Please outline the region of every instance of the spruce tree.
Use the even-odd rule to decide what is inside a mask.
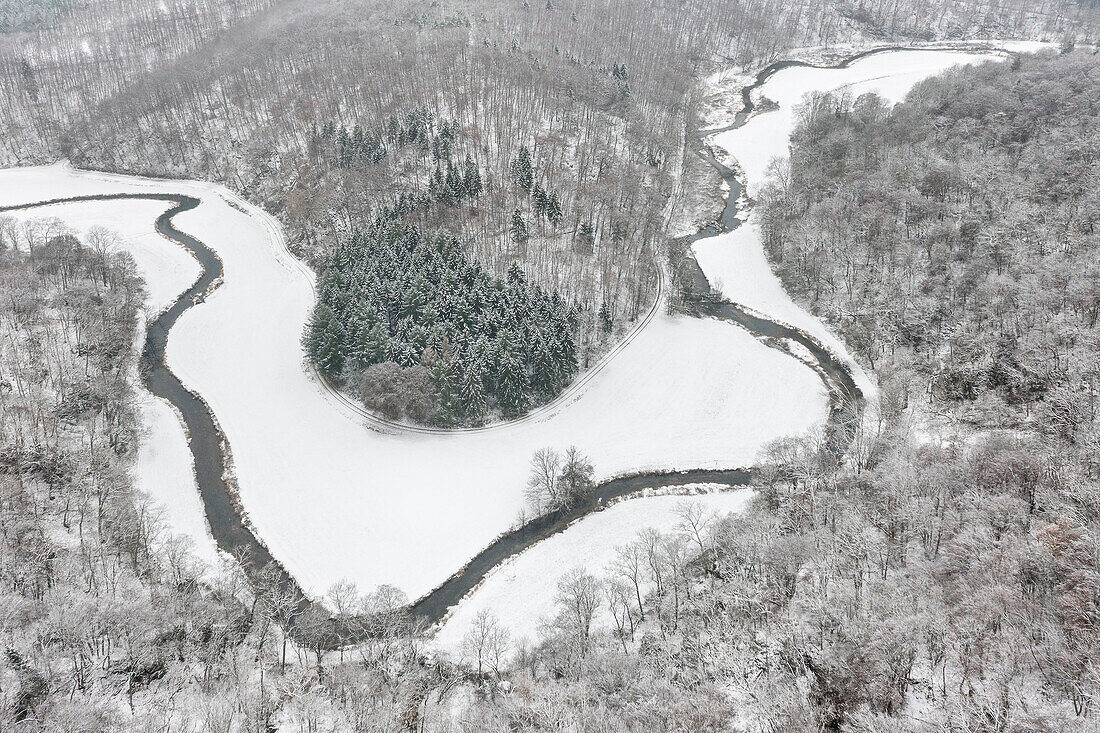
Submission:
[[[536,183],[533,190],[534,210],[535,216],[540,219],[547,215],[549,204],[549,198],[544,190],[540,185]]]
[[[482,191],[483,186],[479,170],[471,155],[467,154],[464,165],[463,182],[466,194],[469,198],[475,198],[479,196]]]
[[[525,366],[517,353],[517,349],[506,335],[498,346],[498,386],[497,395],[501,410],[505,416],[512,417],[521,414],[527,410],[530,400],[530,385]]]
[[[343,329],[335,314],[329,306],[320,303],[314,312],[308,333],[306,347],[311,360],[326,377],[338,378],[343,370],[344,364],[343,341]]]
[[[458,206],[466,194],[466,188],[463,178],[458,172],[452,161],[448,160],[445,182],[445,195],[444,200],[447,205],[452,206]]]
[[[598,315],[601,328],[605,333],[611,333],[613,325],[611,312],[605,300],[602,304]]]
[[[445,360],[441,359],[432,366],[432,375],[436,390],[437,398],[437,412],[441,422],[448,425],[453,422],[460,407],[458,403],[451,364]]]
[[[513,262],[508,269],[506,276],[508,285],[514,289],[520,289],[524,287],[528,281],[525,273],[518,263]]]
[[[552,226],[557,227],[561,222],[563,218],[563,213],[558,195],[555,193],[551,193],[548,200],[546,212],[547,220]]]
[[[529,233],[527,224],[520,209],[515,209],[512,219],[511,231],[512,239],[517,245],[525,245],[529,239]]]
[[[475,364],[466,369],[463,373],[463,380],[461,386],[461,400],[464,413],[468,419],[476,422],[484,416],[486,409],[486,401],[483,380],[478,366]]]

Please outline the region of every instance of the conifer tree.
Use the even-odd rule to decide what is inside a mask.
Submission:
[[[464,412],[467,418],[475,422],[479,420],[485,415],[486,405],[483,380],[478,366],[474,365],[464,371],[461,387],[461,399]]]
[[[598,316],[601,328],[606,333],[611,333],[613,324],[611,312],[606,301],[602,303]]]
[[[529,149],[525,146],[521,146],[518,156],[512,163],[512,174],[514,179],[523,191],[531,192],[534,181],[534,172]]]
[[[441,359],[432,366],[432,375],[437,395],[437,410],[441,423],[448,424],[454,421],[457,412],[459,408],[456,392],[456,386],[454,382],[451,364],[445,360]]]
[[[450,206],[458,206],[466,194],[466,188],[463,178],[458,172],[452,161],[448,160],[445,182],[445,191],[444,202]]]
[[[514,262],[509,267],[506,277],[508,285],[515,289],[521,288],[527,284],[527,278],[525,273],[518,263]]]
[[[483,185],[478,167],[470,154],[467,154],[464,165],[463,182],[466,195],[471,198],[475,198],[479,196],[482,191]]]
[[[557,193],[551,193],[547,203],[546,216],[548,221],[552,226],[557,227],[561,222],[563,218],[563,212],[561,208],[560,200]]]
[[[306,346],[308,354],[311,360],[326,377],[335,378],[340,376],[344,366],[343,339],[343,329],[335,314],[329,306],[321,304],[315,309],[308,332]]]
[[[497,392],[501,410],[505,416],[511,417],[521,414],[526,411],[529,405],[529,397],[530,385],[525,366],[517,353],[517,349],[510,337],[506,333],[497,347],[498,355],[498,387]]]
[[[540,219],[544,218],[547,215],[549,206],[549,198],[544,190],[540,185],[536,183],[533,190],[534,210],[535,216]]]

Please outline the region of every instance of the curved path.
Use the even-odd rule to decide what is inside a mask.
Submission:
[[[178,318],[220,284],[223,264],[212,250],[172,225],[173,216],[198,207],[200,199],[184,195],[131,193],[80,196],[0,208],[0,212],[66,203],[120,199],[162,200],[173,205],[156,220],[157,231],[192,252],[203,268],[198,280],[149,325],[141,362],[143,379],[150,392],[176,405],[188,429],[198,484],[213,536],[221,548],[239,557],[250,577],[257,581],[263,568],[274,567],[278,584],[292,592],[303,609],[312,604],[293,577],[279,566],[245,521],[230,477],[229,445],[206,401],[186,388],[165,364],[164,353],[169,331]],[[740,487],[751,482],[752,469],[643,473],[614,478],[599,484],[591,500],[571,509],[543,516],[497,538],[450,578],[411,604],[411,611],[430,623],[439,620],[494,567],[510,556],[565,528],[569,523],[600,507],[604,501],[650,488],[706,482]],[[702,296],[689,305],[700,314],[734,322],[759,338],[796,341],[812,355],[813,366],[829,391],[832,407],[827,425],[828,450],[839,461],[850,442],[852,427],[862,408],[863,398],[846,360],[835,355],[814,336],[736,304]],[[699,140],[699,153],[716,167],[732,189],[719,225],[713,225],[691,238],[692,242],[736,228],[741,185],[734,172],[714,159]],[[785,61],[770,65],[758,74],[754,83],[741,91],[745,107],[725,131],[745,124],[755,109],[751,94],[780,69],[809,63]],[[652,320],[660,305],[660,297],[626,341],[600,363],[605,364]],[[566,394],[524,419],[534,419],[566,402]],[[374,422],[389,429],[420,430],[372,416]],[[846,59],[842,66],[871,54],[894,49],[874,49]],[[703,294],[710,292],[700,269],[697,274]],[[568,390],[570,395],[588,380],[583,377]],[[333,645],[349,640],[333,637]],[[473,430],[493,430],[497,425]]]

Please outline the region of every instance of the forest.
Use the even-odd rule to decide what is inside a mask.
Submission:
[[[25,165],[66,158],[78,166],[118,172],[190,177],[223,183],[280,217],[295,251],[316,266],[343,240],[365,229],[382,210],[396,210],[428,232],[443,226],[461,239],[473,258],[501,278],[518,262],[531,281],[578,307],[577,354],[582,368],[599,358],[655,300],[666,255],[668,223],[686,186],[681,170],[701,93],[696,80],[719,64],[766,64],[788,48],[866,41],[1085,33],[1098,12],[1094,4],[1058,0],[1036,8],[1024,0],[827,2],[693,0],[644,5],[627,0],[545,2],[465,0],[352,4],[336,0],[236,0],[221,2],[95,0],[82,3],[37,3],[17,20],[22,33],[0,34],[0,124],[9,134],[0,139],[0,163]],[[446,180],[458,174],[477,169],[481,190],[461,197]],[[605,304],[614,329],[604,330],[599,311]]]
[[[925,402],[963,410],[975,426],[1039,431],[1072,443],[1089,443],[1096,414],[1100,302],[1097,231],[1100,214],[1100,173],[1094,164],[1092,132],[1099,121],[1095,55],[1079,51],[1055,58],[1023,56],[1012,63],[1011,75],[991,66],[918,85],[907,103],[890,110],[872,95],[853,99],[823,96],[809,100],[794,138],[790,163],[778,166],[762,201],[768,255],[787,288],[825,317],[872,368],[898,368],[898,382],[911,382]],[[977,79],[980,91],[967,89]]]
[[[795,656],[771,669],[765,678],[789,707],[780,716],[793,728],[818,724],[856,730],[919,730],[922,721],[964,730],[1087,730],[1096,712],[1100,603],[1097,368],[1099,180],[1089,152],[1100,111],[1099,57],[1064,46],[1062,54],[1025,57],[925,81],[900,106],[885,109],[877,98],[814,97],[806,102],[788,161],[778,164],[760,203],[769,255],[787,287],[833,325],[875,370],[882,384],[881,407],[856,444],[853,467],[832,477],[809,461],[791,475],[781,473],[747,516],[736,518],[734,585],[771,588],[768,595],[747,594],[742,602],[779,604],[789,615],[769,625],[800,641]],[[784,465],[799,465],[807,445],[774,446]],[[811,683],[808,696],[796,691],[799,673]]]
[[[338,246],[321,268],[318,300],[304,340],[309,357],[322,373],[342,384],[356,385],[365,405],[387,416],[434,424],[479,423],[488,413],[514,417],[557,395],[578,369],[574,336],[577,314],[557,293],[549,295],[530,283],[516,264],[502,280],[468,259],[457,239],[442,232],[427,236],[393,214]]]

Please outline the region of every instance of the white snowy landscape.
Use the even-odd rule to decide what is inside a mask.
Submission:
[[[202,197],[202,207],[176,217],[175,225],[206,242],[223,260],[226,280],[204,303],[187,312],[172,331],[167,352],[169,368],[209,402],[229,440],[244,507],[263,541],[305,587],[321,596],[333,582],[346,578],[367,589],[388,582],[415,597],[437,585],[515,521],[524,505],[523,492],[530,456],[542,447],[584,446],[601,477],[656,468],[739,467],[751,464],[759,447],[775,437],[803,432],[824,420],[825,392],[817,376],[799,362],[764,345],[728,323],[659,315],[567,403],[535,420],[454,435],[380,430],[329,393],[303,363],[299,339],[314,298],[309,271],[289,255],[272,220],[219,188],[202,184],[135,180],[52,167],[2,172],[4,205],[75,195],[137,191],[181,192]],[[166,420],[150,424],[151,460],[179,461],[182,432]],[[194,530],[196,505],[174,501],[168,508],[183,510],[176,527]],[[149,273],[155,295],[182,268],[173,259],[169,272]],[[42,211],[43,215],[65,217],[69,206]],[[120,214],[129,217],[134,204],[124,203]],[[116,202],[97,204],[109,212]],[[138,258],[142,271],[152,260]],[[126,226],[129,242],[137,234]]]
[[[1093,0],[676,1],[560,0],[0,0],[0,723],[0,733],[1023,733],[1100,732],[1100,4]]]
[[[703,516],[707,518],[738,511],[751,499],[752,489],[721,491],[709,486],[710,491],[629,498],[578,521],[562,532],[547,539],[493,570],[476,590],[468,596],[444,623],[436,634],[435,641],[438,648],[457,657],[462,655],[464,638],[479,612],[492,613],[514,641],[513,649],[535,642],[544,626],[553,621],[557,612],[554,589],[559,578],[573,571],[601,572],[615,561],[618,548],[632,543],[644,529],[667,533],[683,529],[682,512],[686,505],[695,504],[703,508]],[[593,622],[596,629],[609,629],[612,625],[609,610],[604,606]],[[651,584],[644,584],[642,592],[646,592]]]

